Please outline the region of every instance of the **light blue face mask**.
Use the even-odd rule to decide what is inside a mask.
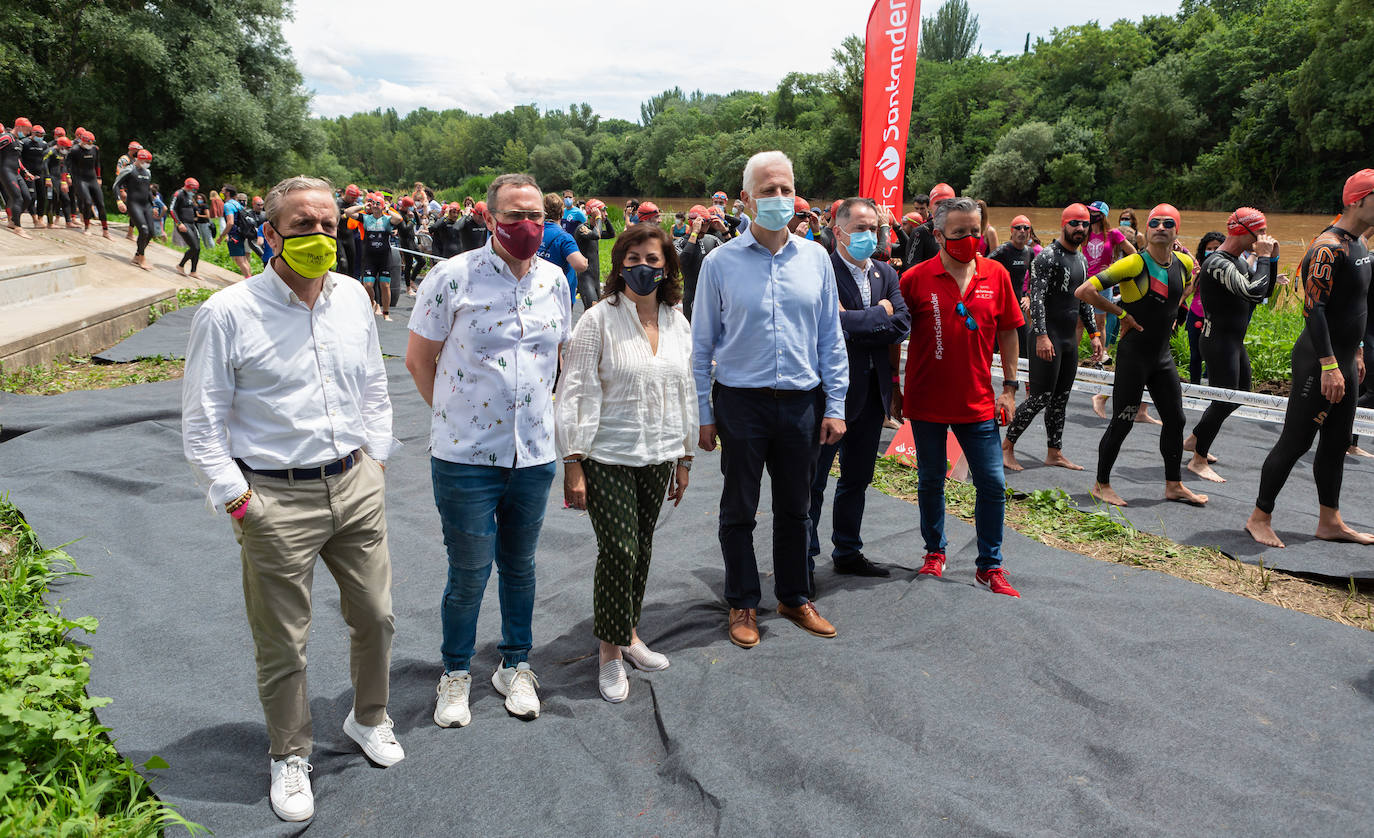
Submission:
[[[756,198],[756,216],[755,220],[763,229],[776,232],[784,229],[795,214],[795,199],[787,196]]]
[[[874,231],[860,231],[849,234],[849,242],[846,248],[850,256],[857,262],[862,262],[870,257],[877,250],[877,237]]]

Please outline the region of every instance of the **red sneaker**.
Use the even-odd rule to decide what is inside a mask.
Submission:
[[[975,576],[975,580],[978,585],[986,588],[995,593],[1019,598],[1019,593],[1007,580],[1005,571],[999,567],[986,571],[978,570]]]
[[[925,555],[923,566],[918,570],[918,575],[929,575],[937,577],[941,577],[946,563],[946,555],[939,553],[929,553]]]

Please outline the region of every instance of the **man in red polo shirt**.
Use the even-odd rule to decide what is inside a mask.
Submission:
[[[975,517],[978,548],[976,583],[994,592],[1015,597],[1020,595],[1006,579],[1001,556],[1005,499],[1005,487],[997,413],[1007,422],[1015,411],[1018,352],[1017,329],[1025,323],[1007,268],[976,253],[980,226],[979,208],[972,199],[961,197],[942,201],[936,208],[932,224],[940,247],[938,255],[909,269],[901,278],[900,290],[912,317],[905,382],[904,414],[911,420],[918,464],[918,503],[926,554],[920,573],[940,577],[946,564],[944,526],[947,428],[952,430],[965,455],[976,490]],[[1001,351],[1004,384],[1002,394],[994,399],[990,370],[994,347]]]

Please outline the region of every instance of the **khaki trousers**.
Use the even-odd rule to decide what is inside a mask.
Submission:
[[[245,473],[254,492],[242,521],[232,522],[241,549],[245,606],[255,646],[259,691],[274,759],[312,753],[312,732],[306,680],[306,645],[311,622],[311,592],[316,556],[321,558],[340,588],[342,614],[350,630],[350,665],[356,721],[371,727],[383,721],[389,693],[389,667],[394,624],[391,595],[391,566],[387,547],[383,471],[376,462],[364,453],[361,462],[342,474],[323,479],[291,481]]]

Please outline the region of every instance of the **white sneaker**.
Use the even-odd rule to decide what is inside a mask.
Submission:
[[[526,720],[533,720],[539,716],[540,706],[535,688],[538,684],[537,678],[527,662],[522,662],[513,668],[499,666],[492,676],[493,685],[505,698],[505,707],[511,715]]]
[[[601,664],[599,674],[599,686],[602,697],[607,701],[613,703],[618,703],[622,701],[628,696],[629,684],[622,659],[614,659]]]
[[[456,725],[460,727],[468,725],[471,720],[469,705],[469,696],[471,684],[471,677],[468,669],[446,673],[442,675],[437,688],[438,697],[433,717],[436,724],[445,728]]]
[[[669,668],[670,660],[664,655],[651,650],[640,640],[628,646],[619,647],[622,655],[631,665],[642,671],[659,671]]]
[[[404,759],[405,754],[395,737],[393,720],[387,714],[378,725],[370,727],[362,725],[356,721],[354,713],[351,709],[343,724],[343,730],[353,741],[359,745],[369,760],[382,767],[388,767]]]
[[[313,769],[306,759],[292,754],[284,760],[271,760],[270,802],[274,813],[284,821],[295,822],[309,820],[314,815],[313,795],[308,775]]]

